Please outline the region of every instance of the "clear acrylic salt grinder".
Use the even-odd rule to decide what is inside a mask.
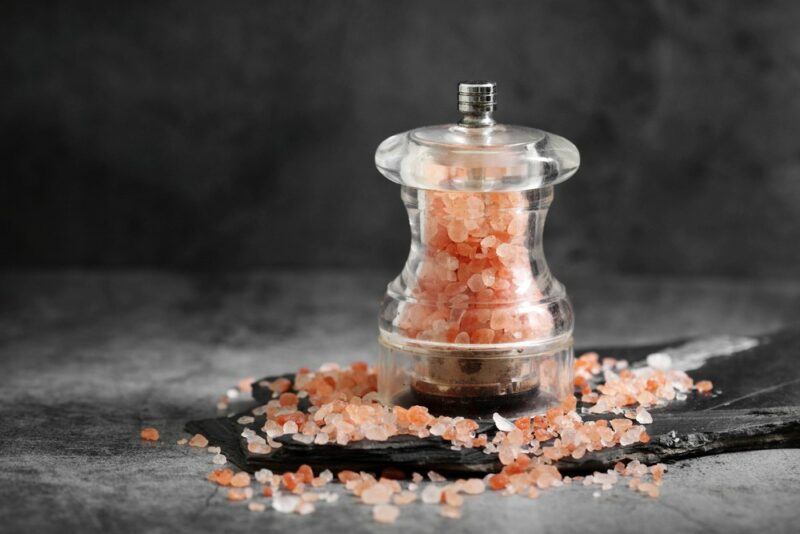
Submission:
[[[389,137],[379,145],[374,159],[380,173],[402,186],[401,195],[408,212],[412,236],[410,252],[403,271],[388,286],[379,314],[378,391],[383,403],[407,406],[421,403],[436,415],[484,416],[496,412],[509,416],[543,412],[572,393],[573,310],[564,288],[550,273],[541,245],[545,217],[553,198],[553,186],[573,176],[580,163],[578,148],[562,137],[533,128],[498,124],[493,117],[498,96],[494,82],[461,82],[458,87],[459,123],[423,127]]]

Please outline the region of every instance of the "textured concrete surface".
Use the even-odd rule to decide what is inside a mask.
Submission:
[[[242,376],[268,374],[331,360],[344,361],[375,356],[375,309],[388,273],[248,273],[216,278],[153,273],[0,275],[0,359],[3,373],[0,408],[0,531],[229,531],[249,528],[270,531],[289,529],[305,532],[373,532],[369,508],[350,502],[349,496],[309,517],[258,515],[224,501],[224,496],[203,479],[211,467],[210,455],[173,445],[185,420],[214,414],[215,399]],[[708,457],[674,464],[666,479],[661,500],[651,501],[618,487],[593,499],[591,490],[575,487],[545,493],[536,501],[487,495],[469,500],[462,521],[453,523],[437,516],[433,509],[418,504],[403,513],[396,527],[381,527],[381,531],[431,532],[445,528],[461,532],[509,531],[521,528],[538,532],[704,532],[793,531],[800,517],[796,504],[800,486],[800,450],[773,450]],[[578,314],[577,341],[582,345],[654,341],[687,335],[722,332],[755,333],[800,321],[800,285],[788,283],[756,284],[725,280],[593,279],[569,281]],[[137,433],[144,424],[162,429],[163,442],[153,445],[140,443]]]

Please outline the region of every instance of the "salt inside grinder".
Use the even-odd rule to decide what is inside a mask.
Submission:
[[[543,411],[572,393],[573,311],[563,286],[550,273],[541,247],[544,219],[553,197],[553,185],[567,180],[580,167],[577,147],[564,138],[533,128],[497,124],[492,115],[496,107],[496,85],[491,82],[462,82],[458,89],[458,109],[462,116],[458,124],[423,127],[392,136],[381,143],[376,152],[375,161],[381,174],[402,186],[401,194],[409,215],[412,234],[411,250],[403,272],[388,285],[379,316],[379,339],[378,392],[385,403],[405,406],[422,403],[434,413],[479,416],[496,412],[509,416]]]

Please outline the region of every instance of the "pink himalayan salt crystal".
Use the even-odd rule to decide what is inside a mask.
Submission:
[[[443,476],[436,472],[432,470],[428,472],[428,478],[433,482],[443,482],[447,480],[446,477]]]
[[[459,507],[463,505],[463,496],[459,495],[457,489],[452,487],[448,487],[443,490],[442,496],[444,501],[447,505]]]
[[[233,476],[230,482],[231,486],[240,488],[249,486],[251,482],[250,475],[245,472],[239,472]]]
[[[396,494],[393,497],[393,503],[400,506],[409,504],[415,501],[417,497],[416,493],[407,490]]]
[[[453,242],[458,243],[463,242],[469,237],[469,233],[464,223],[460,221],[456,220],[450,222],[447,226],[447,235]]]
[[[441,507],[440,511],[440,515],[447,518],[454,519],[459,519],[462,514],[461,508],[453,506],[447,505]]]
[[[195,434],[188,442],[189,446],[193,447],[202,448],[208,446],[208,439],[204,436],[200,434]]]
[[[698,392],[703,393],[710,392],[713,388],[713,383],[707,380],[703,380],[696,383],[695,386]]]
[[[480,479],[469,479],[462,484],[461,489],[466,493],[472,495],[482,494],[485,490],[485,483]]]
[[[468,333],[463,331],[458,333],[454,339],[454,343],[461,344],[468,344],[470,341],[470,337]]]
[[[378,483],[368,488],[362,492],[361,497],[362,501],[366,504],[384,504],[390,501],[392,494],[392,490],[388,486],[381,483]]]
[[[248,504],[248,508],[250,511],[259,513],[264,512],[266,508],[265,504],[258,502],[251,502]]]
[[[297,507],[295,511],[298,515],[307,515],[313,513],[316,507],[311,503],[313,502],[303,501]]]
[[[388,504],[378,504],[373,509],[373,518],[376,522],[383,523],[394,523],[399,515],[399,508],[396,506]]]
[[[482,273],[476,274],[471,275],[467,282],[469,289],[475,293],[479,292],[486,288],[484,282]]]

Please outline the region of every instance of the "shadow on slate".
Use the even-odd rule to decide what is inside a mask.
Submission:
[[[650,346],[596,349],[600,356],[626,359],[635,366],[653,352],[664,352],[672,357],[673,367],[686,369],[693,378],[711,380],[714,384],[714,393],[703,395],[692,392],[685,401],[673,401],[666,406],[650,409],[654,422],[646,428],[652,439],[649,443],[607,449],[587,454],[579,460],[562,460],[556,464],[564,474],[578,475],[611,468],[616,462],[636,459],[649,464],[705,455],[736,451],[800,446],[800,364],[800,327],[758,337],[714,337]],[[300,464],[308,464],[317,471],[327,468],[335,471],[346,469],[376,472],[390,466],[407,471],[426,472],[430,470],[451,474],[480,474],[498,471],[501,467],[496,454],[486,454],[476,449],[452,450],[449,442],[433,436],[425,439],[409,436],[395,436],[384,442],[363,440],[343,446],[332,444],[320,446],[302,444],[285,435],[277,439],[284,445],[265,456],[248,453],[240,435],[245,426],[236,423],[236,416],[194,421],[185,424],[186,432],[204,434],[213,445],[220,446],[228,459],[239,468],[252,472],[264,467],[277,472],[295,470]],[[271,399],[271,392],[255,382],[252,395],[261,405]],[[479,432],[488,432],[490,439],[496,429],[491,421],[479,420]],[[265,418],[261,416],[248,426],[260,434]],[[586,420],[610,416],[584,416]],[[293,380],[293,374],[281,375]]]

